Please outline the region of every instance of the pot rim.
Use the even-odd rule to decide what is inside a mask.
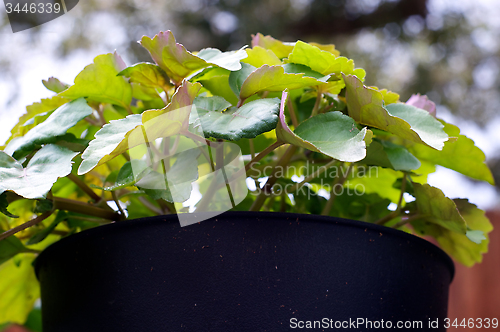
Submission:
[[[273,218],[277,215],[281,215],[288,219],[299,221],[316,222],[322,223],[339,224],[353,228],[368,229],[398,237],[414,242],[418,245],[426,247],[430,250],[434,251],[443,260],[450,270],[450,283],[453,281],[455,273],[455,266],[450,256],[439,247],[433,243],[421,237],[396,229],[367,222],[337,217],[308,214],[277,212],[243,211],[227,211],[203,221],[203,222],[221,217],[227,218],[233,216],[237,218],[242,215],[254,215],[256,219],[262,218],[263,219]],[[131,226],[146,221],[160,221],[164,223],[179,222],[176,214],[170,215],[162,215],[130,219],[99,226],[82,231],[59,240],[45,248],[36,258],[33,264],[37,278],[38,278],[38,273],[45,257],[55,250],[63,250],[62,246],[66,246],[84,237],[93,236],[97,236],[104,231],[115,231],[118,229]]]

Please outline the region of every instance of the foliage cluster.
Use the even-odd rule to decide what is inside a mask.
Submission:
[[[477,180],[494,183],[483,152],[455,126],[436,117],[434,104],[425,96],[415,95],[406,102],[400,102],[398,93],[363,85],[366,71],[355,67],[353,60],[341,56],[335,46],[301,42],[287,43],[259,34],[252,37],[252,47],[229,52],[208,48],[193,54],[176,42],[172,33],[168,30],[152,38],[143,37],[140,42],[156,63],[138,63],[128,67],[116,53],[100,55],[79,73],[72,86],[51,78],[42,83],[56,95],[29,106],[13,130],[11,137],[0,153],[0,243],[0,322],[24,323],[40,293],[31,265],[38,252],[61,238],[104,223],[155,215],[187,212],[182,202],[190,198],[191,187],[181,202],[174,199],[173,190],[153,190],[143,186],[145,176],[163,175],[195,182],[201,174],[185,162],[207,157],[202,153],[168,159],[149,173],[134,174],[131,149],[146,144],[145,155],[149,149],[173,151],[184,143],[175,137],[183,135],[207,145],[229,141],[239,146],[244,156],[247,181],[256,183],[255,188],[234,210],[275,211],[322,214],[371,222],[435,238],[444,250],[458,261],[469,266],[481,261],[482,254],[487,251],[488,234],[493,228],[482,211],[465,199],[450,199],[440,190],[427,184],[427,177],[439,164]],[[191,208],[195,209],[218,197],[206,194]],[[273,189],[276,184],[289,185],[290,191],[276,193]],[[351,193],[334,191],[339,185],[351,189]],[[216,158],[215,169],[224,168],[224,162]],[[332,168],[340,169],[336,176],[328,177]],[[158,135],[141,135],[144,130]],[[279,173],[281,169],[295,170]]]

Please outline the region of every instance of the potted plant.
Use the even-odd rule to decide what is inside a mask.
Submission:
[[[44,331],[165,330],[217,331],[274,331],[305,327],[370,329],[382,327],[433,328],[444,331],[449,285],[453,276],[453,264],[448,255],[469,266],[481,261],[492,227],[482,211],[465,199],[451,199],[425,182],[438,164],[480,181],[494,183],[481,150],[455,126],[436,117],[436,107],[426,96],[416,95],[402,103],[397,93],[363,85],[365,70],[355,68],[353,60],[340,56],[334,46],[303,42],[287,43],[259,34],[252,36],[252,47],[226,53],[210,48],[191,54],[168,31],[140,41],[156,63],[138,63],[128,67],[116,53],[100,55],[76,77],[72,86],[51,78],[42,83],[56,95],[27,107],[0,154],[0,229],[0,292],[1,300],[0,321],[23,322],[40,295],[37,276],[41,286]],[[432,236],[447,254],[420,237]]]

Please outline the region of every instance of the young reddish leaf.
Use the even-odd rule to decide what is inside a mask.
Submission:
[[[241,67],[239,61],[247,56],[244,50],[225,52],[223,53],[216,49],[208,49],[200,51],[197,56],[186,50],[182,44],[176,43],[175,38],[170,30],[165,32],[161,32],[156,35],[152,39],[146,36],[142,37],[140,42],[142,46],[146,48],[154,60],[167,74],[174,83],[178,85],[187,77],[199,70],[213,65],[230,70],[239,70]]]
[[[436,117],[436,106],[434,102],[430,101],[426,95],[414,94],[413,94],[406,103],[407,105],[411,105],[421,109],[423,109],[429,112],[432,116]]]
[[[97,102],[108,103],[128,108],[132,99],[132,88],[126,79],[116,75],[121,71],[127,67],[119,55],[116,52],[97,56],[94,60],[94,63],[87,66],[79,73],[75,79],[75,84],[58,95],[60,96],[72,99],[76,99],[82,97],[87,97]]]

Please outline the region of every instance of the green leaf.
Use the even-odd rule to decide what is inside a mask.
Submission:
[[[33,245],[39,243],[45,239],[46,239],[57,226],[58,224],[68,218],[68,213],[65,211],[60,210],[57,214],[55,218],[50,225],[40,231],[33,236],[28,240],[26,244],[29,245]]]
[[[345,186],[353,190],[363,188],[364,192],[368,194],[377,194],[381,197],[389,199],[392,202],[397,203],[400,196],[400,190],[393,187],[393,184],[401,177],[401,173],[392,169],[372,166],[368,167],[357,167],[355,170],[355,176],[346,180]]]
[[[421,215],[423,220],[436,224],[449,230],[457,233],[465,235],[467,230],[467,226],[465,220],[460,214],[454,201],[446,197],[440,189],[431,186],[427,184],[422,185],[417,183],[413,183],[415,200],[418,210],[417,214]]]
[[[6,216],[12,218],[18,218],[18,216],[14,215],[7,210],[9,203],[7,199],[7,194],[6,192],[2,192],[0,195],[0,212]],[[0,190],[1,192],[1,188]]]
[[[392,115],[400,118],[406,121],[410,125],[412,130],[417,133],[421,140],[433,147],[439,150],[443,149],[444,144],[449,138],[445,131],[443,130],[444,126],[438,121],[428,112],[422,109],[402,103],[394,103],[386,106],[386,110]]]
[[[35,123],[34,118],[38,116],[46,114],[67,103],[69,99],[58,96],[54,96],[54,97],[42,100],[26,107],[27,112],[19,118],[18,122],[11,131],[12,135],[8,142],[15,137],[21,136],[25,135],[28,131],[38,123]]]
[[[52,77],[51,77],[47,80],[42,80],[43,85],[49,90],[55,92],[55,93],[59,93],[67,89],[70,85],[65,83],[63,83],[56,78]]]
[[[220,108],[216,110],[206,110],[205,114],[200,117],[200,121],[201,127],[206,137],[212,137],[236,141],[242,138],[253,138],[263,133],[274,129],[278,121],[279,104],[280,102],[278,98],[268,98],[251,101],[238,108],[233,107],[226,111],[219,112],[228,106],[225,104],[218,105]],[[197,101],[207,104],[206,99],[201,98]]]
[[[153,39],[145,36],[140,40],[141,45],[147,49],[156,63],[165,71],[172,81],[179,85],[183,79],[201,69],[214,65],[230,70],[239,70],[241,67],[239,61],[247,56],[244,50],[228,52],[223,53],[216,49],[208,49],[200,51],[197,56],[186,50],[182,44],[177,44],[171,31],[157,33]]]
[[[33,128],[25,135],[21,137],[15,138],[6,146],[4,152],[17,158],[17,152],[26,151],[31,151],[38,145],[53,143],[57,142],[57,137],[66,134],[67,130],[77,124],[78,122],[92,113],[92,108],[88,106],[84,98],[79,98],[60,107],[53,112],[45,121]]]
[[[27,318],[27,320],[24,326],[30,330],[28,331],[37,332],[42,332],[42,318],[41,309],[39,308],[34,308],[29,314]]]
[[[242,60],[241,63],[246,63],[253,66],[257,68],[263,65],[281,65],[281,60],[276,56],[272,50],[267,50],[262,47],[258,46],[254,46],[254,47],[250,49],[246,49],[248,57]]]
[[[483,211],[479,209],[473,204],[464,199],[455,199],[454,201],[461,215],[465,220],[469,228],[465,234],[456,233],[438,225],[427,222],[423,220],[418,220],[411,223],[418,234],[433,236],[438,242],[444,251],[445,251],[456,260],[466,266],[471,266],[482,261],[482,255],[488,251],[488,246],[489,242],[488,235],[493,229],[493,227]]]
[[[142,124],[142,117],[139,113],[134,115],[130,115],[123,119],[112,121],[102,127],[95,135],[95,139],[90,142],[88,148],[83,152],[82,157],[83,160],[78,170],[78,175],[85,174],[97,166],[103,164],[129,149],[127,142],[125,140],[129,132]]]
[[[35,209],[32,211],[35,213],[42,213],[51,211],[54,207],[52,200],[46,199],[41,199],[36,201]]]
[[[170,81],[165,71],[155,64],[147,63],[142,62],[126,68],[116,75],[128,77],[130,82],[139,83],[147,87],[160,88],[164,90],[171,86]]]
[[[17,194],[29,199],[40,198],[44,198],[45,194],[49,191],[58,178],[66,176],[71,172],[72,160],[78,153],[56,145],[50,144],[45,146],[36,153],[29,162],[25,169],[17,160],[0,150],[0,190],[8,190],[16,192]]]
[[[335,45],[333,44],[321,44],[313,42],[308,43],[313,46],[317,47],[322,50],[331,53],[337,57],[341,54],[340,53],[339,51],[335,49]]]
[[[225,69],[221,68],[210,68],[198,75],[193,77],[192,81],[196,81],[200,82],[203,86],[205,88],[213,94],[221,97],[230,102],[231,104],[236,105],[238,101],[238,97],[234,93],[230,87],[228,79],[231,72]]]
[[[213,48],[209,48],[203,49],[197,53],[197,57],[204,59],[206,62],[231,71],[236,71],[241,69],[241,65],[240,61],[246,58],[247,54],[243,47],[242,49],[235,51],[221,52],[220,50]]]
[[[347,75],[354,74],[358,74],[362,80],[364,77],[365,72],[360,70],[355,73],[354,65],[354,61],[343,57],[337,57],[333,54],[327,51],[324,51],[315,46],[305,43],[301,41],[297,41],[291,53],[288,58],[288,63],[302,64],[323,75],[327,75],[332,74],[339,75],[343,73]]]
[[[316,147],[317,151],[339,160],[349,162],[353,162],[361,160],[366,156],[366,148],[365,137],[367,134],[367,129],[358,130],[354,121],[349,117],[340,112],[336,111],[323,114],[319,114],[303,122],[296,128],[294,133],[303,140],[309,142]]]
[[[107,162],[131,148],[147,142],[153,141],[158,138],[171,136],[179,133],[183,126],[187,125],[192,104],[200,88],[200,84],[193,84],[185,81],[183,85],[179,87],[173,96],[171,103],[162,109],[145,111],[142,115],[138,114],[130,115],[123,119],[111,121],[100,129],[95,135],[95,139],[91,141],[88,147],[81,156],[83,160],[78,170],[79,175],[85,174],[94,168]],[[161,116],[162,117],[152,121],[151,120]]]
[[[319,85],[325,83],[323,82],[311,77],[304,76],[304,74],[287,74],[282,66],[273,66],[263,65],[263,66],[252,72],[242,84],[240,94],[240,99],[245,99],[261,91],[276,91],[280,92],[286,89],[292,90],[304,87]]]
[[[283,66],[285,73],[299,74],[303,74],[307,77],[311,77],[317,79],[318,81],[325,82],[332,76],[330,75],[323,75],[313,70],[307,66],[299,64],[288,63],[283,65]]]
[[[224,111],[228,108],[232,106],[230,103],[223,98],[218,96],[208,97],[203,96],[199,96],[194,99],[194,104],[196,107],[197,114],[191,114],[191,116],[198,116],[198,119],[190,119],[190,123],[193,123],[204,115],[209,112],[213,112],[217,111],[219,112]]]
[[[373,141],[367,148],[367,157],[361,161],[368,165],[373,165],[390,168],[402,171],[411,171],[420,168],[421,162],[404,147],[387,141]]]
[[[26,251],[26,248],[18,238],[14,236],[10,236],[4,240],[0,240],[0,265],[1,265],[10,259],[18,254]]]
[[[285,43],[274,38],[268,35],[266,36],[260,33],[252,36],[252,47],[259,46],[263,48],[271,51],[280,59],[288,57],[288,56],[293,49],[294,45],[293,43]]]
[[[34,255],[30,254],[23,254],[9,261],[0,266],[0,298],[0,324],[8,322],[20,324],[24,324],[28,316],[32,309],[35,302],[40,296],[39,285],[32,266]]]
[[[480,148],[475,145],[474,141],[463,135],[460,135],[460,130],[455,126],[440,120],[444,125],[444,131],[451,137],[458,136],[457,141],[447,141],[441,151],[437,151],[426,146],[416,144],[408,148],[416,157],[422,160],[454,170],[471,178],[487,182],[494,185],[494,180],[492,174],[485,161],[485,155]]]
[[[113,185],[105,187],[101,187],[93,185],[91,185],[92,187],[107,191],[113,191],[131,186],[135,184],[139,180],[141,173],[148,167],[144,161],[136,159],[133,159],[122,166],[117,175]],[[108,182],[108,178],[107,180],[104,182]]]
[[[72,99],[76,99],[82,97],[87,97],[95,101],[103,103],[109,103],[128,108],[132,99],[132,88],[125,78],[116,75],[127,67],[119,55],[116,52],[97,56],[94,60],[94,63],[87,66],[79,73],[75,79],[75,84],[58,95],[60,96]]]
[[[443,130],[443,125],[429,114],[427,111],[403,104],[393,104],[387,105],[387,110],[383,105],[383,95],[377,90],[364,86],[360,80],[354,76],[344,76],[344,80],[346,84],[346,99],[349,115],[358,123],[370,126],[390,132],[404,139],[427,145],[438,150],[443,148],[444,142],[448,140],[448,136]]]
[[[161,32],[156,35],[152,39],[146,36],[142,37],[140,42],[143,47],[146,48],[151,55],[154,61],[165,71],[172,81],[178,84],[186,77],[198,70],[208,66],[207,62],[187,51],[183,45],[176,43],[175,38],[170,30],[165,32]]]
[[[364,128],[360,131],[353,120],[340,112],[331,112],[317,115],[301,123],[293,133],[289,128],[284,115],[285,101],[287,97],[287,92],[283,92],[280,109],[280,123],[277,130],[277,135],[279,139],[285,142],[327,155],[335,159],[348,162],[355,162],[363,159],[366,155],[366,144],[364,140],[368,129]]]
[[[257,68],[251,65],[246,63],[241,63],[242,67],[240,70],[236,71],[230,73],[228,80],[229,85],[232,91],[238,96],[240,95],[241,88],[243,84],[249,75],[257,69]]]

